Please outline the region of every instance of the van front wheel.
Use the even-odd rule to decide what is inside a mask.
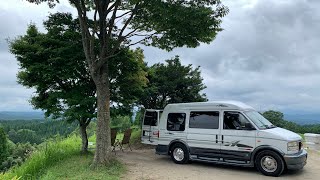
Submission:
[[[261,173],[267,176],[274,176],[276,177],[281,175],[285,168],[285,166],[284,162],[279,154],[273,151],[267,150],[266,150],[259,153],[256,158],[256,163],[255,161],[256,166]]]
[[[174,162],[178,164],[186,164],[189,160],[189,153],[187,149],[183,144],[177,143],[178,144],[174,144],[171,149],[171,157]]]

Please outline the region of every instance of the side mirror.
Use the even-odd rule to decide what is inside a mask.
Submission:
[[[245,130],[255,130],[255,129],[250,122],[246,122],[245,125]]]

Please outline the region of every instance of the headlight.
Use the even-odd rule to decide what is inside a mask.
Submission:
[[[293,141],[295,142],[289,142],[287,145],[287,150],[290,151],[298,151],[299,149],[299,142],[297,141]]]

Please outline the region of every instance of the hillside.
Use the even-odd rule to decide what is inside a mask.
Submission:
[[[4,174],[0,173],[0,180],[27,179],[96,179],[107,179],[114,180],[119,179],[121,175],[125,172],[125,168],[123,164],[116,160],[112,161],[109,166],[103,167],[98,167],[95,169],[90,167],[93,157],[93,152],[86,154],[80,154],[81,139],[76,135],[72,135],[66,138],[60,138],[52,139],[41,145],[37,147],[37,150],[33,152],[31,156],[20,166],[17,166],[11,169]]]
[[[27,112],[23,112],[5,111],[0,111],[0,120],[39,120],[44,119],[44,114],[43,112],[35,111]]]
[[[314,124],[320,124],[320,114],[284,114],[284,119],[290,121],[294,122],[301,125]]]

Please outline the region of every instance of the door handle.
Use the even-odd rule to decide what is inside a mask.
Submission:
[[[167,132],[164,134],[168,134],[173,135],[175,133]]]
[[[216,135],[216,143],[218,143],[218,135]]]

